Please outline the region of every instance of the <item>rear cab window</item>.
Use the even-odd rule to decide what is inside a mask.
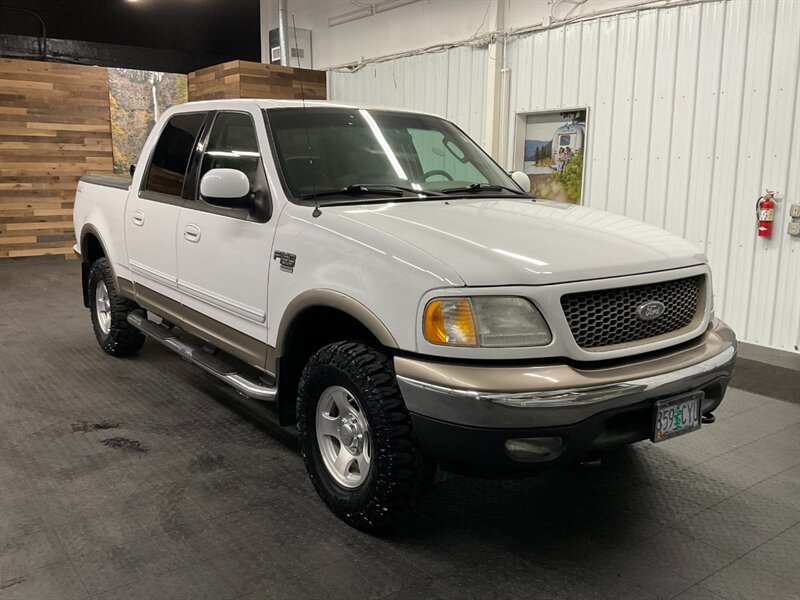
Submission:
[[[203,112],[179,114],[172,116],[162,131],[154,149],[147,172],[145,176],[142,191],[178,197],[182,196],[190,158],[207,113]]]

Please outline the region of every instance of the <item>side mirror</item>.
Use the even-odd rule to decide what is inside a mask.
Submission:
[[[203,175],[200,182],[200,194],[203,200],[210,204],[226,208],[245,208],[250,209],[254,206],[250,194],[250,183],[246,175],[239,170],[227,168],[217,168],[210,170]]]
[[[520,171],[513,171],[510,175],[513,180],[522,191],[529,194],[531,188],[531,184],[530,179],[527,174]]]

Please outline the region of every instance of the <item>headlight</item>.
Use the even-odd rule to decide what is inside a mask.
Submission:
[[[517,297],[487,296],[478,296],[467,298],[438,298],[431,301],[426,305],[423,318],[423,333],[428,342],[438,345],[473,347],[520,347],[541,346],[549,344],[552,339],[551,333],[539,310],[528,299]]]

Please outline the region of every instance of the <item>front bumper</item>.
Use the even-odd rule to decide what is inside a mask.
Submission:
[[[716,320],[702,336],[678,348],[599,368],[561,364],[494,367],[438,363],[401,357],[394,358],[397,378],[423,451],[460,470],[494,473],[535,470],[576,459],[590,453],[648,438],[652,424],[652,411],[655,400],[691,391],[703,391],[702,414],[711,413],[721,402],[732,373],[736,352],[736,336],[724,323]],[[540,439],[543,444],[529,443],[533,450],[525,454],[526,443]]]

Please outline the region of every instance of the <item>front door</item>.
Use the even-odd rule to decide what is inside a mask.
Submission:
[[[220,111],[215,116],[210,131],[203,139],[201,153],[192,169],[196,172],[194,190],[185,204],[179,209],[177,245],[178,287],[182,295],[185,321],[205,334],[224,350],[256,366],[264,367],[267,335],[266,327],[268,274],[275,219],[270,219],[268,210],[259,214],[239,208],[225,208],[207,203],[199,192],[199,183],[205,173],[214,168],[236,169],[245,173],[249,179],[252,193],[259,194],[262,202],[269,203],[264,166],[259,149],[257,123],[263,129],[263,120],[256,120],[250,112]]]
[[[187,170],[195,143],[208,113],[181,113],[169,119],[158,137],[149,164],[140,166],[144,171],[138,193],[131,195],[125,208],[125,229],[127,253],[137,295],[143,302],[153,305],[166,317],[179,315],[181,299],[177,284],[177,260],[175,239],[180,208],[184,201],[184,190]]]

